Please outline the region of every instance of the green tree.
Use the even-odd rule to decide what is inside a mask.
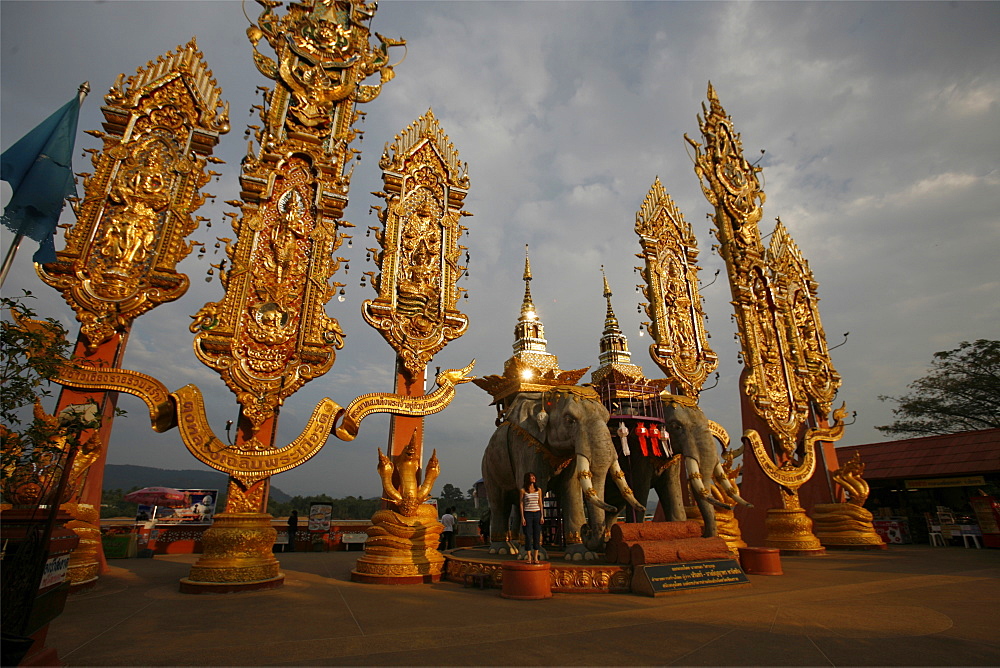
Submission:
[[[1000,427],[1000,341],[980,339],[973,342],[961,342],[957,349],[934,353],[930,372],[907,386],[910,392],[902,397],[880,396],[879,400],[896,402],[897,406],[893,411],[896,422],[875,428],[888,435],[921,436],[945,434]]]
[[[442,487],[438,497],[438,508],[442,514],[448,507],[455,507],[457,516],[469,518],[478,518],[478,512],[475,507],[471,488],[466,495],[462,493],[461,489],[451,484],[446,484]]]
[[[41,409],[40,401],[52,395],[51,380],[58,372],[64,358],[68,355],[70,345],[66,337],[67,332],[60,322],[50,317],[30,325],[27,320],[37,318],[35,313],[25,302],[35,297],[25,290],[23,296],[13,298],[1,297],[4,318],[0,323],[0,448],[4,478],[11,476],[14,469],[26,462],[58,454],[58,448],[53,445],[53,439],[59,431],[58,427],[38,413],[32,414],[31,406]]]

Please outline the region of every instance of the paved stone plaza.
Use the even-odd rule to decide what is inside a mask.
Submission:
[[[785,576],[750,576],[751,586],[724,590],[702,590],[653,599],[634,595],[556,595],[540,602],[501,599],[498,590],[468,589],[453,583],[394,587],[353,583],[349,575],[359,552],[279,554],[287,585],[279,590],[225,595],[184,596],[176,587],[196,558],[195,554],[112,561],[112,570],[94,589],[72,596],[63,615],[52,624],[48,640],[68,666],[125,665],[802,665],[819,666],[896,665],[1000,665],[1000,551],[920,546],[897,546],[886,552],[835,552],[823,557],[782,558]]]

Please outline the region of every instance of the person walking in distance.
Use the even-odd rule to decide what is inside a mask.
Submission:
[[[440,522],[444,525],[444,530],[441,536],[441,543],[442,549],[453,549],[455,546],[455,529],[456,519],[454,515],[455,507],[448,507]]]
[[[297,533],[298,525],[298,514],[297,510],[293,510],[290,515],[287,521],[288,527],[288,542],[285,549],[290,552],[295,552],[295,537]]]
[[[525,539],[526,562],[530,564],[536,564],[540,562],[539,555],[541,532],[541,525],[545,523],[542,514],[542,493],[536,482],[535,473],[529,472],[525,474],[523,486],[520,491],[520,500],[521,518]]]

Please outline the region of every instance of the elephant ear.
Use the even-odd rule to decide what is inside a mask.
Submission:
[[[521,393],[513,403],[507,412],[508,421],[519,426],[540,442],[545,443],[545,426],[548,416],[544,409],[542,393]]]

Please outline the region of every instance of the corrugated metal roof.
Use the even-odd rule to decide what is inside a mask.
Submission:
[[[970,475],[1000,472],[1000,428],[917,438],[881,443],[839,447],[836,450],[838,460],[842,465],[858,451],[865,466],[864,478],[869,481],[879,479],[918,478]]]

